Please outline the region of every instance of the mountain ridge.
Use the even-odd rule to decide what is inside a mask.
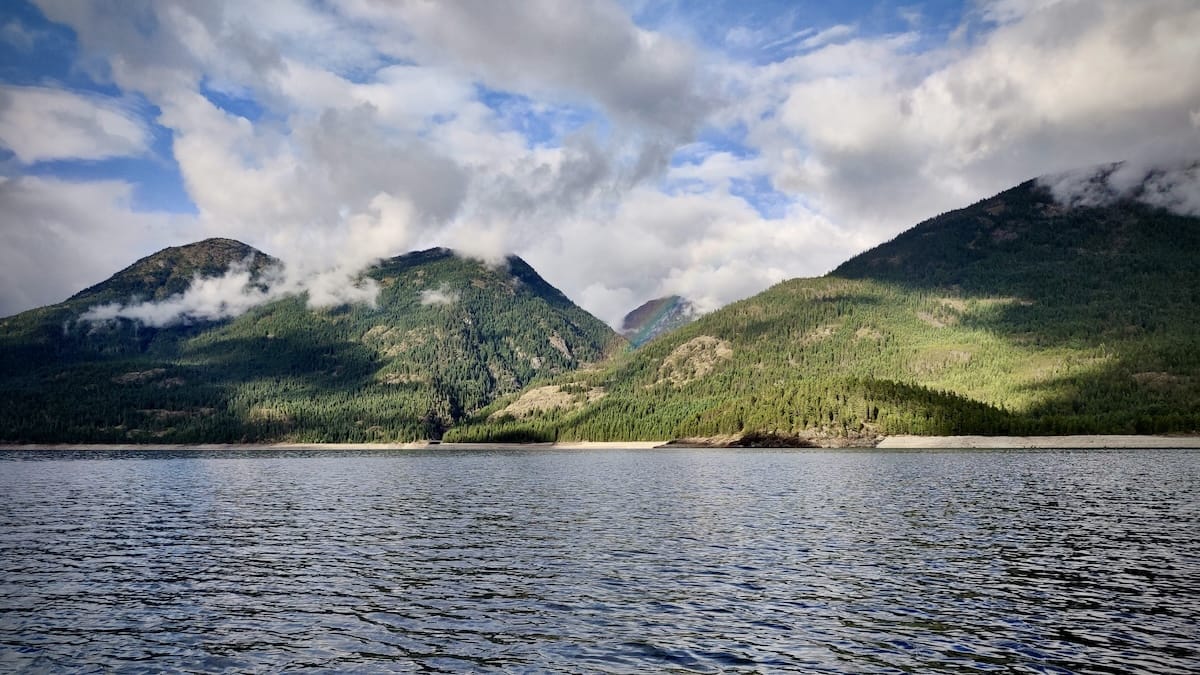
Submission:
[[[140,259],[101,282],[80,291],[69,297],[65,302],[84,300],[97,302],[134,300],[138,292],[151,291],[146,300],[160,300],[186,291],[194,279],[220,276],[236,265],[245,264],[248,270],[257,275],[267,268],[279,264],[278,260],[253,247],[233,239],[214,237],[187,244],[165,248]]]
[[[1194,432],[1200,428],[1200,341],[1193,327],[1200,322],[1200,275],[1194,275],[1194,253],[1200,250],[1200,218],[1176,215],[1127,197],[1099,206],[1065,207],[1036,179],[918,224],[889,241],[850,259],[822,278],[789,280],[710,314],[619,359],[600,372],[560,377],[555,386],[605,394],[570,410],[476,420],[450,434],[458,440],[635,440],[760,434],[816,440],[859,438],[868,443],[882,434],[1042,434]],[[501,399],[482,416],[509,405]]]
[[[516,255],[495,266],[459,257],[447,249],[429,249],[382,260],[363,273],[380,286],[376,306],[348,305],[310,310],[303,294],[275,298],[234,318],[178,323],[157,327],[121,317],[93,323],[79,318],[98,303],[173,298],[161,289],[183,290],[177,280],[221,275],[218,263],[247,264],[257,273],[275,260],[233,240],[207,240],[150,255],[63,303],[18,314],[0,321],[0,441],[136,442],[405,441],[433,437],[504,392],[515,391],[528,382],[604,358],[625,343],[608,326],[578,307]]]

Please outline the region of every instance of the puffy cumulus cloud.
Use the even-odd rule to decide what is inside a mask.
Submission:
[[[187,220],[187,240],[216,235],[237,237],[288,263],[270,293],[306,293],[314,305],[372,301],[376,288],[359,273],[375,259],[440,244],[495,262],[517,252],[577,302],[612,323],[647,298],[678,292],[708,310],[789,277],[823,273],[848,256],[930,215],[971,202],[1032,176],[1121,159],[1149,162],[1196,153],[1200,137],[1200,7],[1192,0],[992,0],[973,4],[963,28],[934,49],[915,14],[908,33],[872,36],[851,25],[805,27],[777,37],[764,28],[727,31],[725,48],[791,56],[775,63],[746,62],[638,25],[613,1],[503,0],[483,3],[357,0],[240,2],[35,0],[48,17],[72,28],[80,41],[82,70],[150,101],[173,140],[172,152],[198,215]],[[209,317],[263,300],[235,271],[171,302],[176,316]],[[41,200],[36,207],[101,243],[122,227],[119,189],[96,187],[99,217]],[[1148,195],[1179,210],[1190,208],[1187,173],[1159,172]],[[156,309],[134,307],[144,320],[164,320]],[[158,223],[162,217],[138,213],[129,223]],[[158,239],[144,237],[138,255]],[[34,185],[19,178],[22,195]]]
[[[617,3],[606,0],[584,3],[553,0],[500,0],[482,3],[460,1],[380,3],[369,0],[344,0],[341,4],[348,15],[395,26],[406,38],[384,47],[397,55],[450,63],[495,86],[558,99],[568,97],[601,105],[616,121],[630,123],[648,132],[665,133],[676,138],[689,136],[714,104],[700,92],[696,54],[690,45],[638,27]]]
[[[981,5],[984,19],[997,22],[972,42],[952,41],[940,49],[919,52],[915,33],[860,39],[828,46],[768,67],[744,70],[733,86],[749,93],[733,114],[750,127],[748,138],[770,164],[775,186],[794,195],[801,195],[833,221],[874,234],[878,241],[921,219],[966,204],[1032,176],[1123,159],[1163,160],[1185,153],[1200,154],[1200,137],[1189,116],[1200,100],[1200,40],[1200,6],[1189,0],[1149,0],[1133,3],[1116,0],[1005,0]]]
[[[150,135],[139,114],[126,103],[118,99],[48,87],[1,85],[0,90],[0,144],[10,149],[24,163],[63,159],[99,159],[140,154],[147,150]]]
[[[638,187],[612,212],[573,219],[527,248],[526,259],[558,286],[574,290],[572,297],[609,324],[618,325],[623,315],[647,299],[676,293],[692,300],[701,311],[710,311],[800,273],[816,275],[827,271],[846,255],[863,247],[863,239],[798,206],[779,219],[765,219],[744,200],[721,190],[702,193],[665,194],[650,187]]]
[[[101,281],[145,254],[166,246],[183,243],[196,224],[188,216],[134,212],[129,207],[133,188],[130,184],[117,181],[78,183],[38,177],[0,178],[0,317],[33,307],[61,301],[72,294]]]
[[[162,112],[156,121],[172,131],[174,157],[197,211],[197,234],[236,237],[284,259],[287,271],[279,286],[289,292],[307,292],[313,305],[372,300],[374,285],[361,282],[359,272],[373,261],[425,245],[447,244],[492,261],[541,239],[558,221],[617,203],[634,186],[662,173],[675,146],[688,140],[711,105],[700,94],[692,50],[686,45],[637,28],[613,3],[333,3],[322,7],[299,2],[242,3],[134,2],[114,11],[104,4],[38,0],[48,17],[75,28],[93,73],[147,97]],[[512,126],[512,119],[480,101],[480,85],[530,94],[528,114],[539,115],[556,105],[592,107],[606,117],[602,123],[538,145]],[[209,90],[255,99],[265,113],[251,121],[215,104]],[[217,291],[232,293],[228,308],[242,307],[246,298],[230,283],[208,282],[203,292],[173,307],[182,313],[197,301],[195,316],[211,315],[199,298]]]

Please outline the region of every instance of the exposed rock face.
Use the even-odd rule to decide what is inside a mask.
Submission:
[[[599,387],[583,388],[578,391],[572,391],[571,386],[563,387],[552,385],[529,389],[515,401],[499,411],[490,415],[493,420],[507,415],[519,419],[556,409],[573,410],[581,408],[585,405],[598,401],[606,395],[604,389]]]
[[[679,387],[708,375],[721,362],[732,358],[733,352],[730,342],[710,336],[699,336],[681,345],[671,352],[664,360],[658,371],[659,378],[656,384],[667,382]]]

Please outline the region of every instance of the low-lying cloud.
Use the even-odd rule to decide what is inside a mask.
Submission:
[[[1134,200],[1184,216],[1200,216],[1200,161],[1178,161],[1166,164],[1131,161],[1099,167],[1092,167],[1040,177],[1039,183],[1049,189],[1057,201],[1069,207],[1102,207],[1124,200]]]
[[[252,308],[282,296],[283,292],[271,288],[269,277],[256,283],[246,262],[233,266],[222,276],[203,278],[196,276],[185,292],[161,300],[128,303],[109,303],[92,307],[80,316],[80,320],[94,323],[126,319],[157,327],[202,321],[215,321],[239,316]]]
[[[460,300],[460,293],[452,288],[447,284],[442,284],[436,288],[428,289],[424,289],[419,292],[419,303],[424,306],[445,305],[452,305],[456,303]]]

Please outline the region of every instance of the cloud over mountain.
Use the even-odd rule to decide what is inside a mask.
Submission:
[[[279,0],[271,3],[39,0],[19,25],[24,34],[63,32],[76,48],[62,65],[0,82],[0,139],[12,159],[0,159],[0,239],[11,245],[0,256],[6,274],[0,314],[54,301],[100,273],[165,245],[214,236],[236,237],[283,258],[294,286],[319,302],[369,298],[371,289],[354,285],[358,272],[375,259],[440,244],[492,261],[520,253],[575,300],[612,323],[645,299],[678,293],[709,310],[789,277],[817,274],[925,217],[977,199],[1029,176],[1122,160],[1151,165],[1200,155],[1199,7],[1189,0],[994,0],[947,8],[915,4],[877,21],[863,14],[807,23],[809,4],[755,19],[741,4],[663,7],[602,1],[404,2]],[[187,199],[169,212],[146,210],[136,196],[170,179]],[[69,280],[47,278],[39,269],[73,269]],[[48,50],[53,41],[39,39],[12,49]],[[1195,174],[1177,175],[1184,194]]]

